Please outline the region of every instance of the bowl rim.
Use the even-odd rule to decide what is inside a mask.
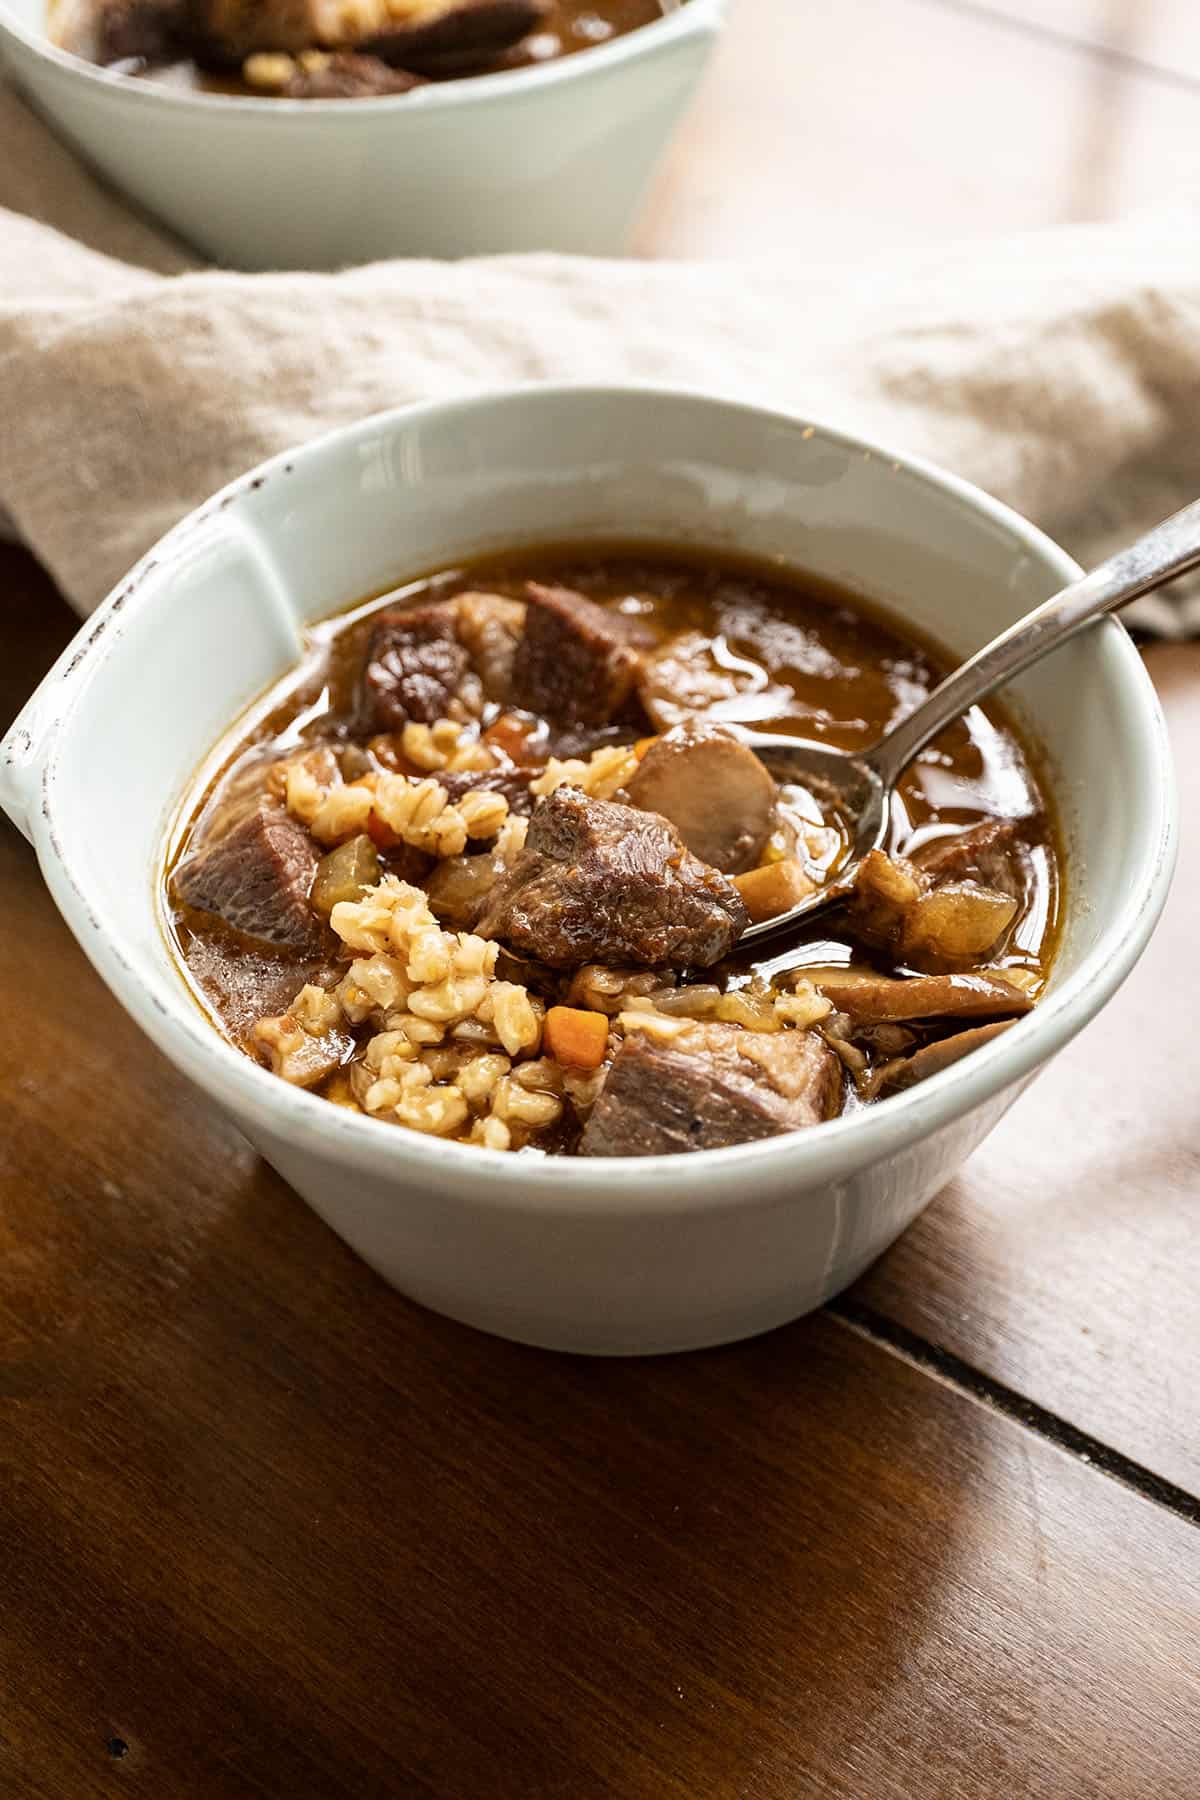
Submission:
[[[1068,581],[1080,572],[1078,564],[1037,527],[972,484],[928,462],[803,415],[684,386],[646,383],[533,382],[387,409],[280,453],[233,480],[164,535],[82,626],[0,744],[0,760],[39,788],[27,822],[50,891],[78,941],[118,1000],[173,1062],[238,1117],[255,1116],[275,1137],[337,1157],[345,1167],[448,1191],[470,1183],[476,1204],[543,1212],[552,1197],[558,1211],[610,1215],[739,1209],[753,1200],[755,1177],[784,1167],[799,1188],[811,1188],[881,1161],[1022,1082],[1082,1028],[1112,996],[1141,954],[1166,900],[1177,849],[1175,781],[1164,718],[1148,674],[1124,627],[1111,616],[1089,629],[1088,640],[1109,682],[1123,683],[1136,704],[1143,761],[1155,779],[1146,804],[1154,809],[1143,865],[1082,964],[1008,1032],[935,1076],[878,1106],[774,1138],[681,1156],[591,1159],[509,1155],[413,1133],[348,1111],[279,1080],[221,1037],[179,976],[169,1000],[153,989],[102,925],[54,822],[58,753],[83,695],[119,655],[124,623],[133,612],[169,602],[169,569],[212,514],[245,501],[277,474],[350,462],[363,440],[408,429],[430,415],[468,418],[481,408],[610,402],[685,405],[818,441],[848,457],[871,456],[888,471],[980,514]],[[146,897],[158,928],[158,908],[148,883]]]
[[[608,41],[567,56],[511,70],[451,79],[402,94],[336,99],[299,100],[268,96],[232,95],[189,90],[135,78],[93,63],[53,43],[45,33],[32,30],[15,15],[6,0],[0,0],[0,37],[7,34],[40,59],[61,70],[67,76],[129,98],[130,104],[141,107],[235,113],[242,117],[310,118],[317,121],[400,113],[415,116],[479,102],[501,104],[508,98],[566,81],[602,75],[630,61],[645,59],[699,33],[717,31],[725,19],[730,0],[688,0],[662,17]]]

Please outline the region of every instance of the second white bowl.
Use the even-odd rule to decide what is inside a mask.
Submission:
[[[621,253],[647,181],[703,69],[724,16],[725,0],[692,0],[662,19],[601,46],[544,65],[434,85],[403,96],[339,101],[297,101],[184,92],[99,69],[52,46],[45,31],[45,0],[0,0],[0,54],[16,83],[68,142],[117,186],[201,252],[221,264],[245,269],[332,268],[402,255],[441,257],[542,250],[601,255]]]

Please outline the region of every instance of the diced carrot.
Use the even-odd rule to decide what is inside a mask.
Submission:
[[[652,735],[637,740],[633,746],[634,753],[640,763],[651,747],[658,741],[656,736]]]
[[[365,830],[377,848],[385,850],[394,848],[401,842],[400,838],[374,809],[369,813],[366,823]],[[364,787],[374,791],[378,781],[378,772],[373,770],[357,779],[352,785],[356,787]]]
[[[544,1027],[544,1046],[554,1059],[568,1066],[590,1070],[599,1067],[606,1055],[609,1025],[607,1016],[597,1012],[555,1005],[547,1011]]]
[[[798,859],[791,858],[759,867],[733,878],[753,923],[761,923],[787,912],[814,891],[817,885],[808,875]]]
[[[383,819],[377,811],[372,810],[367,817],[366,831],[377,848],[385,850],[392,849],[402,842],[401,838]]]

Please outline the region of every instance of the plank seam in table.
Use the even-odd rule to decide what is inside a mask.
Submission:
[[[1159,62],[1147,60],[1103,42],[1077,36],[1070,32],[1023,17],[1017,17],[982,0],[914,0],[918,5],[969,17],[981,23],[1054,49],[1076,54],[1109,66],[1127,75],[1143,78],[1195,94],[1200,85],[1189,75]]]
[[[841,1324],[877,1347],[889,1349],[922,1371],[935,1376],[960,1395],[978,1401],[1075,1458],[1191,1524],[1200,1526],[1200,1498],[1162,1477],[1116,1449],[987,1374],[974,1365],[855,1299],[843,1295],[827,1304],[825,1310]]]

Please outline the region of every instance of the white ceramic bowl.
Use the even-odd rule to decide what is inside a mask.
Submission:
[[[105,981],[157,1045],[229,1113],[272,1165],[384,1276],[418,1301],[478,1326],[536,1344],[589,1352],[658,1352],[740,1338],[798,1316],[848,1284],[896,1238],[992,1128],[1028,1080],[1110,997],[1142,951],[1165,898],[1174,854],[1173,783],[1163,724],[1151,685],[1123,628],[1107,620],[1017,683],[1016,707],[1045,750],[1070,849],[1065,932],[1047,995],[1013,1030],[935,1078],[867,1112],[782,1138],[693,1156],[588,1161],[510,1157],[429,1139],[349,1113],[278,1081],[225,1043],[197,1009],[167,951],[155,906],[155,876],[166,828],[198,766],[239,712],[298,658],[303,626],[393,582],[484,551],[552,540],[642,536],[773,555],[869,594],[964,655],[1078,572],[1070,557],[1009,511],[956,479],[792,417],[662,389],[520,389],[382,414],[276,459],[231,486],[170,533],[91,619],[33,697],[0,750],[0,801],[32,839],[58,907]]]
[[[213,261],[239,268],[330,268],[396,256],[448,256],[534,250],[620,254],[649,175],[699,78],[723,19],[727,0],[690,0],[676,12],[618,39],[544,65],[439,84],[399,97],[323,102],[194,94],[99,69],[52,46],[45,33],[46,0],[0,0],[0,55],[16,84],[67,140],[117,186]]]

